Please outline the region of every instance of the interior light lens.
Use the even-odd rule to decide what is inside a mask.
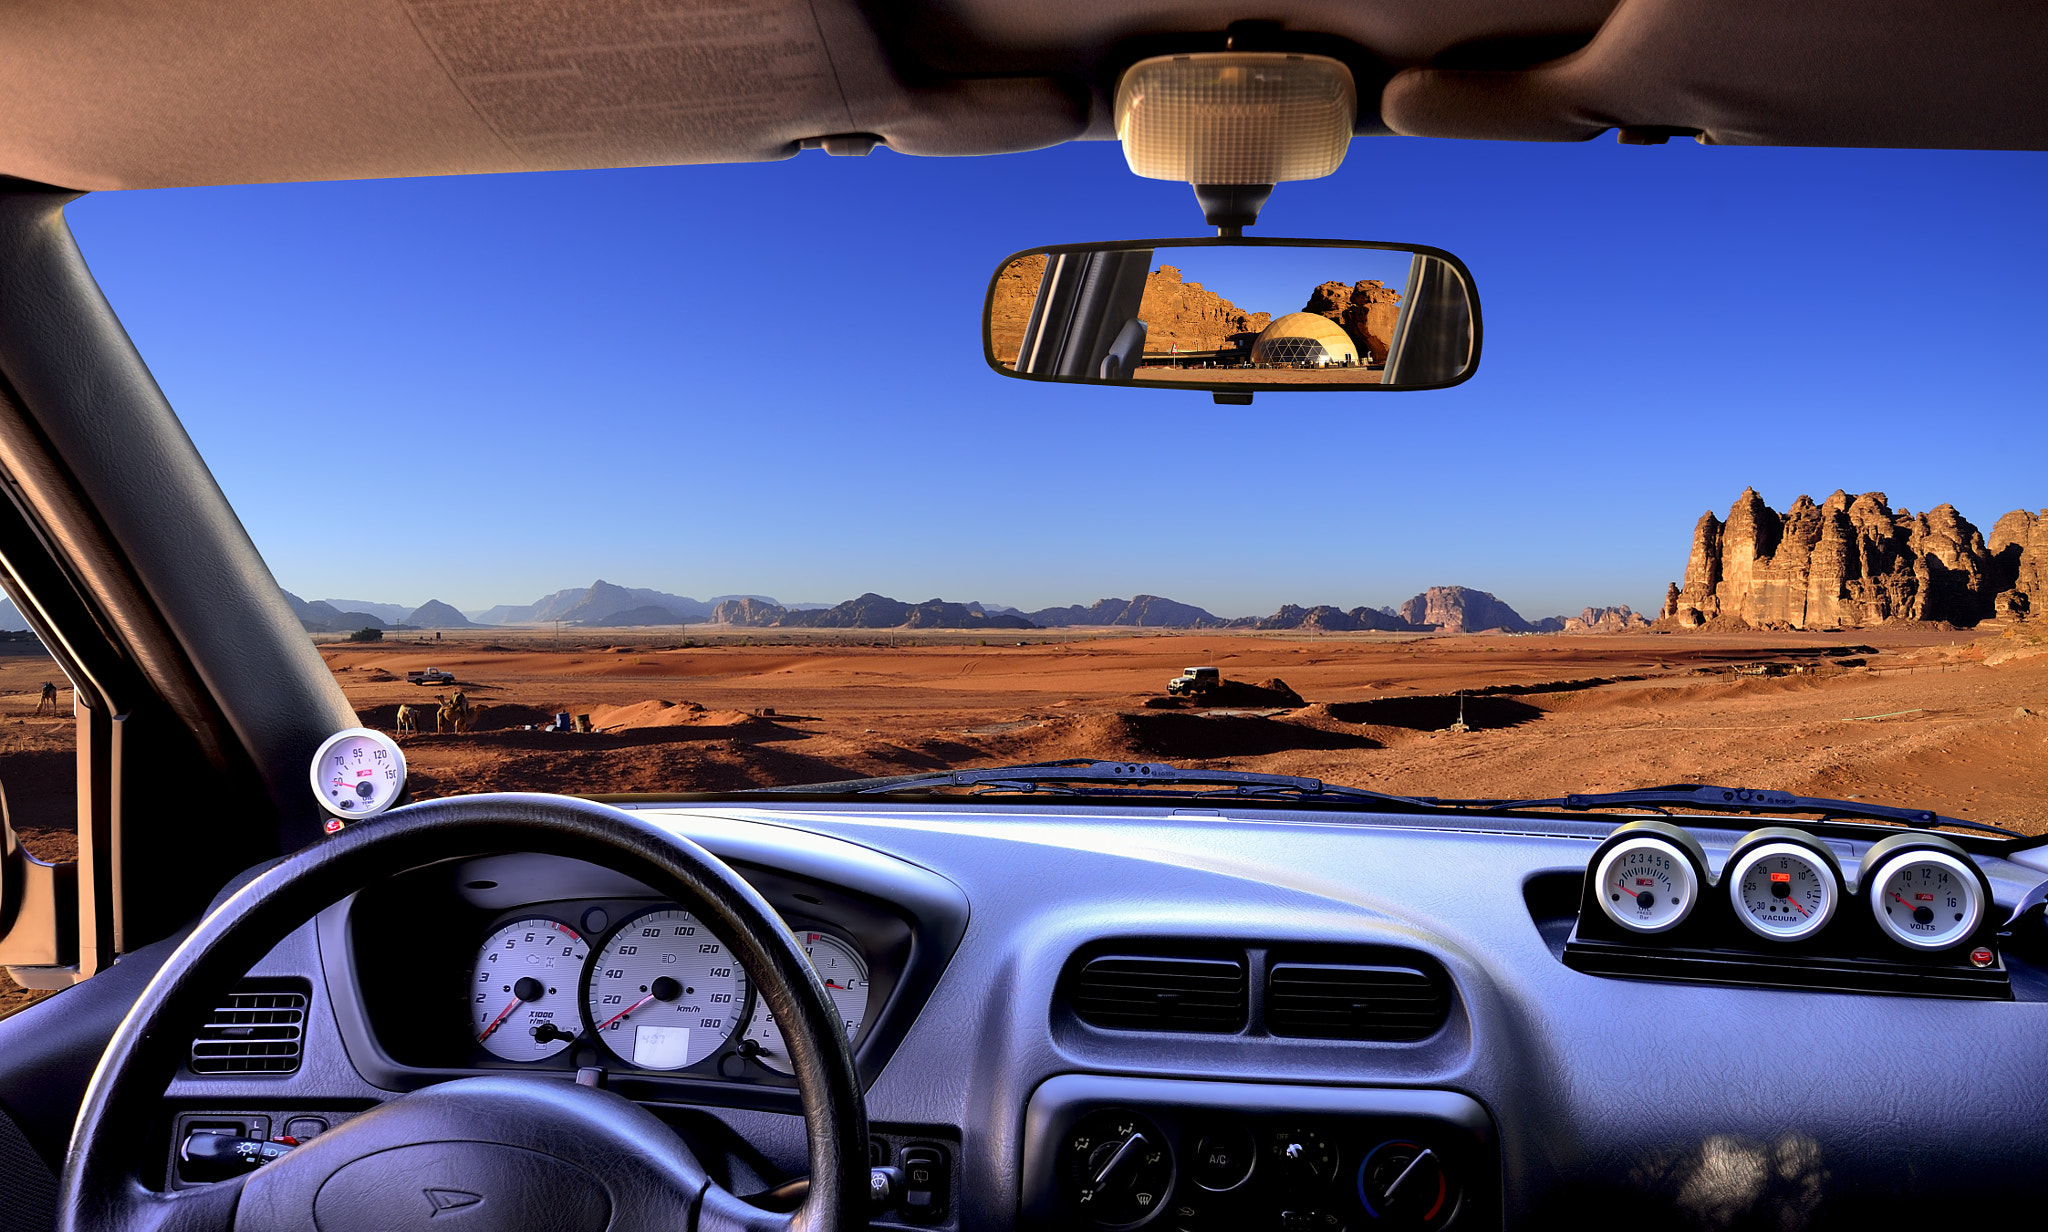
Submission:
[[[1209,185],[1268,184],[1328,176],[1341,164],[1353,133],[1356,114],[1355,84],[1348,68],[1336,59],[1318,56],[1254,52],[1221,52],[1156,57],[1138,62],[1125,72],[1116,95],[1116,129],[1132,172],[1142,177]]]

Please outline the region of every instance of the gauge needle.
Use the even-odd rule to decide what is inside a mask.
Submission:
[[[1797,909],[1801,911],[1802,915],[1810,915],[1810,912],[1797,902],[1796,898],[1788,897],[1786,901]]]
[[[615,1022],[655,999],[654,994],[649,994],[598,1026],[597,1030],[602,1031]]]
[[[479,1037],[479,1043],[487,1039],[509,1016],[522,1002],[522,998],[515,996],[512,1001],[490,1024]]]

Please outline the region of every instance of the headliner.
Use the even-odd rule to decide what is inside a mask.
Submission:
[[[1109,98],[1121,68],[1146,55],[1222,48],[1224,29],[1248,10],[1209,0],[528,0],[18,0],[0,13],[0,174],[81,190],[768,160],[829,134],[872,133],[905,154],[974,156],[1110,137]],[[1277,0],[1249,12],[1277,24],[1245,34],[1253,46],[1336,55],[1351,65],[1360,85],[1359,133],[1570,142],[1622,127],[1631,140],[1697,133],[1706,143],[2048,149],[2048,6],[2026,0],[1618,0]]]

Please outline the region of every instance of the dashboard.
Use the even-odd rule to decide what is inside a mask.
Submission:
[[[1265,805],[1195,808],[963,803],[942,805],[650,806],[642,814],[731,862],[805,940],[849,1032],[870,1110],[873,1161],[914,1169],[916,1200],[878,1218],[883,1228],[1320,1229],[1539,1227],[1623,1208],[1638,1225],[1823,1227],[2048,1198],[2048,976],[2038,927],[2006,923],[2048,876],[2040,856],[1873,827],[1831,826],[1760,837],[1737,819],[1690,817],[1622,830],[1618,819],[1364,817]],[[165,1148],[194,1125],[330,1123],[447,1076],[510,1072],[564,1082],[589,1069],[675,1127],[721,1184],[748,1194],[803,1173],[805,1155],[797,1099],[743,978],[681,907],[592,865],[507,852],[414,871],[325,911],[251,971],[245,990],[303,994],[303,1032],[291,1071],[185,1073],[166,1092]],[[1948,909],[1948,946],[1924,948],[1880,923],[1883,901]],[[1620,897],[1651,866],[1637,892],[1683,891],[1685,913]],[[1804,918],[1832,901],[1824,926],[1754,922]]]

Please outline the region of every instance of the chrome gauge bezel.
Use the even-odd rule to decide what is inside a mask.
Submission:
[[[1981,874],[1971,863],[1944,850],[1923,848],[1910,848],[1884,859],[1868,876],[1863,891],[1878,929],[1890,939],[1913,950],[1930,953],[1951,949],[1965,943],[1980,930],[1986,914],[1985,892]],[[1921,937],[1905,931],[1885,909],[1884,897],[1886,884],[1900,867],[1909,864],[1933,864],[1951,873],[1969,905],[1959,926],[1939,937]]]
[[[717,1064],[721,1057],[731,1052],[751,1021],[756,993],[751,975],[722,937],[713,932],[696,911],[677,903],[663,903],[638,910],[613,923],[610,929],[591,946],[578,993],[587,1038],[594,1042],[604,1055],[621,1067],[651,1073],[679,1073]],[[621,1053],[607,1036],[592,1000],[605,967],[604,957],[625,934],[651,916],[676,913],[688,915],[706,942],[718,942],[735,974],[740,990],[725,1031],[708,1051],[674,1066],[643,1064],[630,1051]]]
[[[817,970],[816,961],[804,939],[807,934],[813,934],[845,950],[857,965],[864,987],[861,1020],[853,1034],[848,1037],[849,1047],[857,1050],[870,1028],[877,1008],[873,996],[873,978],[868,955],[859,942],[837,929],[804,922],[789,928],[823,982],[826,973]],[[770,1012],[758,989],[754,989],[750,1012],[738,1038],[740,1051],[762,1069],[782,1077],[793,1077],[795,1067],[785,1068],[770,1061],[759,1053],[748,1051],[747,1040],[758,1040],[757,1028],[767,1026],[762,1019]],[[839,1013],[839,1000],[828,987],[827,995],[835,1014]]]
[[[1701,894],[1701,881],[1692,861],[1678,845],[1652,833],[1637,833],[1617,841],[1601,855],[1595,867],[1594,897],[1609,920],[1628,931],[1640,935],[1656,935],[1671,931],[1685,922],[1695,910]],[[1671,861],[1669,871],[1682,901],[1675,915],[1664,921],[1647,923],[1624,914],[1607,891],[1607,886],[1616,866],[1625,855],[1638,851],[1650,851]]]
[[[345,822],[352,822],[378,815],[392,807],[403,797],[406,788],[407,770],[404,754],[397,742],[379,730],[362,727],[352,727],[337,731],[321,743],[309,766],[309,783],[316,799],[326,813]],[[386,799],[368,808],[341,808],[329,799],[322,780],[323,767],[330,752],[340,744],[358,738],[366,740],[383,752],[394,762],[397,773],[397,786]]]
[[[1789,837],[1778,837],[1759,843],[1739,853],[1729,865],[1721,880],[1727,888],[1730,909],[1743,926],[1757,936],[1774,942],[1789,943],[1811,938],[1827,926],[1834,916],[1843,893],[1843,886],[1838,868],[1814,844]],[[1759,863],[1772,858],[1798,860],[1814,874],[1823,891],[1822,901],[1818,910],[1794,927],[1772,928],[1758,920],[1744,903],[1744,881]]]

